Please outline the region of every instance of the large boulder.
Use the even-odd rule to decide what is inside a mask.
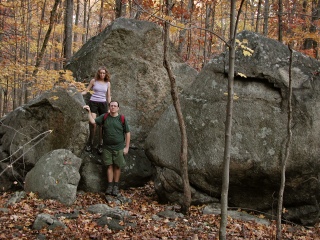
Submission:
[[[25,183],[24,187],[26,192],[33,192],[37,193],[40,198],[47,199],[55,199],[66,205],[71,205],[76,200],[76,196],[78,184],[80,180],[80,176],[79,171],[82,161],[79,157],[75,156],[70,150],[62,149],[57,149],[45,155],[37,162],[35,166],[32,170],[28,172],[25,179]]]
[[[112,99],[120,101],[120,112],[124,114],[130,126],[131,134],[131,141],[129,155],[127,155],[127,165],[123,171],[121,177],[121,182],[128,182],[128,185],[140,185],[145,182],[153,176],[154,170],[150,162],[145,155],[144,150],[144,142],[150,130],[165,110],[171,104],[170,83],[165,69],[163,66],[163,42],[162,29],[154,23],[132,19],[118,18],[102,32],[91,39],[76,52],[67,65],[66,68],[72,71],[78,81],[88,81],[93,78],[99,66],[106,66],[111,74],[111,91]],[[171,65],[176,78],[177,85],[180,91],[189,87],[198,72],[190,67],[179,58],[174,49],[171,49],[170,59]],[[101,167],[97,161],[98,155],[93,158],[86,157],[85,165],[81,170],[94,173],[90,178],[82,179],[81,185],[85,189],[96,189],[96,191],[102,187],[95,185],[95,179],[105,177],[105,172]]]
[[[287,138],[289,69],[289,49],[285,45],[252,32],[244,31],[238,35],[235,64],[234,99],[231,151],[229,199],[229,206],[233,206],[268,211],[276,209],[281,175],[281,163],[284,158]],[[318,138],[320,131],[320,63],[313,59],[293,50],[292,68],[291,72],[293,91],[292,103],[293,107],[292,141],[286,171],[286,185],[284,195],[284,205],[287,211],[284,215],[287,219],[307,224],[314,224],[319,218],[320,186],[319,182],[320,166],[320,151]],[[193,84],[181,94],[181,104],[187,127],[188,141],[188,159],[190,183],[192,187],[211,196],[220,198],[222,182],[227,94],[228,72],[228,51],[210,61],[199,74]],[[175,178],[169,175],[179,175],[179,162],[180,134],[175,113],[172,105],[161,117],[146,139],[146,154],[157,167],[157,172],[155,185],[158,194],[170,201],[174,195],[172,191],[179,192],[166,180]],[[179,188],[181,197],[183,188],[180,184]],[[197,201],[195,194],[192,201]]]
[[[87,114],[81,107],[85,104],[81,94],[74,88],[58,88],[54,90],[46,92],[37,98],[11,112],[1,120],[0,133],[0,159],[2,159],[0,167],[0,181],[1,191],[5,191],[9,189],[23,187],[24,178],[28,171],[32,169],[39,159],[45,154],[56,149],[67,149],[77,156],[80,157],[86,143],[89,132]]]

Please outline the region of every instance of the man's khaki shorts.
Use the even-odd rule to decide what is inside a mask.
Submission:
[[[112,165],[112,164],[116,165],[120,168],[124,167],[126,164],[123,152],[123,150],[118,150],[120,151],[113,150],[103,149],[103,161],[106,166]]]

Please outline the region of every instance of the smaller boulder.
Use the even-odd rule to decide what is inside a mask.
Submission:
[[[80,176],[79,171],[82,161],[82,160],[73,154],[70,150],[63,149],[59,149],[50,152],[42,157],[40,159],[32,169],[27,174],[25,180],[25,185],[24,187],[26,192],[34,192],[38,193],[39,197],[46,199],[55,199],[66,205],[71,205],[76,199],[77,186],[80,180]]]
[[[46,228],[52,230],[53,230],[60,227],[61,228],[66,228],[65,224],[60,221],[55,217],[51,216],[52,215],[42,213],[37,216],[34,223],[32,227],[35,230],[40,230],[44,228]]]

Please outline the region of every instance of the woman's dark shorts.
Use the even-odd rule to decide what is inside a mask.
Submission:
[[[90,101],[89,104],[90,109],[92,113],[96,113],[97,115],[98,116],[107,112],[108,112],[108,106],[107,102],[100,102]]]

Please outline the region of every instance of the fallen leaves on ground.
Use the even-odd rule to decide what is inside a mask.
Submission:
[[[192,240],[203,239],[218,239],[220,219],[219,215],[202,215],[203,206],[190,206],[190,215],[172,220],[161,218],[156,220],[152,217],[158,213],[165,210],[169,207],[178,210],[177,206],[158,203],[152,182],[143,187],[120,191],[125,197],[130,198],[132,202],[120,206],[124,210],[129,211],[132,216],[134,216],[134,220],[124,220],[123,225],[126,229],[118,231],[111,230],[106,226],[102,227],[97,225],[96,220],[101,216],[98,214],[93,214],[85,211],[90,205],[99,204],[107,204],[103,194],[95,193],[78,193],[76,202],[71,206],[65,206],[57,201],[39,199],[34,193],[30,193],[18,203],[8,207],[8,212],[0,212],[0,239],[102,239],[112,239],[116,240],[125,239],[143,239],[156,240],[160,239],[164,240],[169,239],[188,239]],[[276,229],[275,221],[269,227],[252,221],[247,222],[234,219],[228,217],[227,239],[275,239]],[[59,218],[68,227],[64,229],[57,229],[51,230],[44,228],[38,231],[32,229],[32,225],[37,215],[41,213],[46,213],[52,215],[64,213],[71,213],[76,210],[80,212],[79,217],[75,219]],[[308,228],[297,225],[283,225],[283,239],[301,239],[305,240],[314,239],[320,239],[320,224],[314,227]],[[4,192],[0,197],[0,208],[4,208],[5,204],[10,198],[12,194]],[[133,228],[127,225],[125,221],[135,221],[136,227]]]

